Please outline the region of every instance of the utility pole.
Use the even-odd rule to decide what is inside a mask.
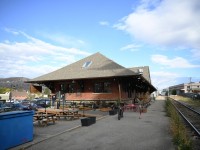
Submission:
[[[189,94],[192,90],[192,77],[189,77]]]

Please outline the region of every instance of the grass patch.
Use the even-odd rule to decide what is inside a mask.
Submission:
[[[184,125],[183,124],[182,120],[179,115],[178,113],[172,104],[169,98],[168,100],[167,98],[165,108],[166,108],[167,116],[171,117],[170,118],[170,128],[173,138],[173,142],[177,147],[178,150],[192,150],[192,143],[189,137],[188,137],[186,129]]]
[[[180,101],[182,101],[189,104],[193,106],[200,107],[200,101],[198,100],[194,100],[190,98],[176,95],[175,97],[173,96],[169,96],[172,98],[174,98]]]

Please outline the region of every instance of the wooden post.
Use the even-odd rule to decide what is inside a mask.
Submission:
[[[61,92],[59,90],[59,108],[57,109],[60,109],[60,105],[61,97]]]
[[[118,82],[119,94],[119,100],[121,103],[121,87],[119,82]]]
[[[65,98],[64,94],[62,94],[62,98],[63,104],[62,103],[63,107],[63,113],[64,111],[64,102]]]

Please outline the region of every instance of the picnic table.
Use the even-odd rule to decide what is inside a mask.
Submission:
[[[48,108],[49,109],[44,110],[46,109],[38,109],[38,112],[41,112],[49,114],[54,114],[58,120],[59,119],[62,117],[69,120],[74,120],[75,118],[79,118],[80,116],[80,114],[78,114],[78,110],[64,109],[65,110],[60,109],[56,109]]]
[[[62,110],[58,111],[58,113],[56,115],[59,120],[62,116],[63,117],[66,119],[70,120],[74,120],[76,117],[79,118],[78,110]]]
[[[36,113],[33,115],[34,119],[34,121],[38,122],[39,125],[42,125],[47,126],[51,121],[54,125],[55,123],[55,117],[54,119],[55,114],[51,114],[43,113],[39,112],[41,113]]]

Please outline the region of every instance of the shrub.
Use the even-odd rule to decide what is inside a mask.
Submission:
[[[172,90],[171,93],[172,95],[176,95],[177,94],[176,90]]]
[[[169,98],[166,100],[166,104],[165,106],[167,114],[170,118],[170,129],[173,137],[173,141],[176,146],[177,144],[178,150],[191,150],[192,148],[192,143],[187,134],[186,129],[182,122],[182,120],[179,115],[175,108],[173,106]]]

